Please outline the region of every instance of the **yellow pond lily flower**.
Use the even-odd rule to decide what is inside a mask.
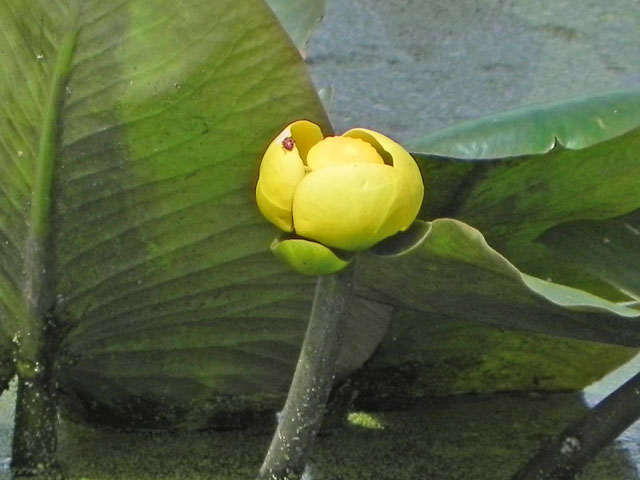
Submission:
[[[285,232],[294,232],[297,236],[313,240],[329,247],[347,251],[361,251],[398,232],[406,230],[416,218],[422,202],[424,190],[421,174],[415,161],[407,151],[394,141],[379,133],[361,128],[352,129],[340,136],[324,138],[319,127],[312,122],[301,120],[288,125],[269,145],[262,159],[256,193],[258,207],[266,218]]]

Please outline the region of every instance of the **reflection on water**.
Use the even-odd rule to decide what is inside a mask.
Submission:
[[[595,405],[603,398],[640,371],[640,353],[630,361],[593,384],[586,388],[583,393],[583,397],[586,404],[591,407]],[[617,439],[617,443],[627,452],[633,462],[640,478],[640,421],[637,421],[631,426]]]

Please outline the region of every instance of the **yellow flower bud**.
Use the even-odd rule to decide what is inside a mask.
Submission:
[[[417,216],[423,199],[424,189],[421,174],[415,161],[407,151],[394,141],[379,133],[359,128],[351,130],[340,136],[324,138],[318,126],[305,120],[289,124],[271,143],[263,156],[256,191],[258,207],[267,219],[286,232],[294,232],[297,236],[316,241],[326,246],[348,251],[362,251],[386,238],[408,228]]]

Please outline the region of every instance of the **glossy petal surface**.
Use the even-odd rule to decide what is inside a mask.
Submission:
[[[386,136],[372,130],[357,128],[346,132],[343,136],[361,139],[389,155],[394,169],[398,174],[401,195],[398,199],[397,209],[402,217],[400,231],[408,228],[416,217],[422,204],[424,193],[423,177],[416,162],[410,154],[399,144]]]
[[[324,138],[322,131],[318,125],[307,120],[299,120],[291,124],[285,132],[289,131],[290,135],[293,139],[301,159],[306,165],[308,152],[313,146]]]
[[[333,166],[360,163],[375,163],[382,164],[383,160],[373,147],[368,143],[359,139],[344,137],[328,137],[315,145],[310,151],[307,160],[307,166],[312,170]]]
[[[324,168],[310,173],[300,183],[294,197],[293,216],[296,233],[304,237],[316,240],[329,246],[351,251],[363,250],[398,231],[403,220],[397,216],[398,176],[390,166],[378,164],[353,164]]]
[[[288,127],[271,142],[263,157],[260,169],[260,174],[256,189],[256,198],[259,209],[266,218],[281,229],[288,232],[293,230],[291,211],[294,193],[298,184],[305,174],[305,168],[295,143],[292,150],[288,150],[283,145],[284,140],[292,135]]]

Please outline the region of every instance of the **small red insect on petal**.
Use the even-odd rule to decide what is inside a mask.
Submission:
[[[295,145],[295,140],[291,137],[286,137],[282,142],[282,146],[285,150],[290,151],[292,151]]]

